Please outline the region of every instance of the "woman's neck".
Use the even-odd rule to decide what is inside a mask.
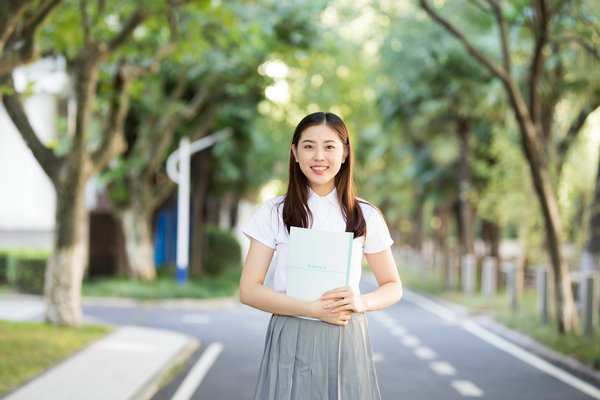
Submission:
[[[335,186],[332,182],[332,184],[320,185],[317,186],[309,185],[310,189],[316,194],[321,197],[324,197],[331,193],[335,188]]]

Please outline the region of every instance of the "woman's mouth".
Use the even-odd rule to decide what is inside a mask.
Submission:
[[[323,166],[312,166],[311,169],[314,173],[319,174],[319,175],[324,173],[328,168],[329,167]]]

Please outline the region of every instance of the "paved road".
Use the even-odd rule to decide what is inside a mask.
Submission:
[[[368,314],[381,392],[383,399],[462,399],[466,398],[548,400],[577,400],[600,399],[600,388],[586,383],[514,346],[471,322],[458,319],[447,311],[417,294],[407,293],[403,301],[385,310]],[[171,308],[86,306],[84,312],[88,317],[120,324],[132,324],[176,330],[198,337],[202,346],[187,362],[184,369],[173,381],[154,396],[154,400],[171,399],[175,393],[184,394],[182,386],[190,388],[189,395],[178,398],[209,399],[251,399],[261,355],[268,318],[267,314],[239,304],[230,304],[225,306],[206,308]],[[371,289],[368,283],[363,282],[363,291]]]

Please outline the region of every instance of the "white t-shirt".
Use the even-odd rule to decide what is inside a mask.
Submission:
[[[266,201],[256,212],[242,231],[247,237],[252,238],[275,250],[275,253],[265,280],[265,285],[285,294],[287,286],[287,265],[289,234],[282,218],[284,195]],[[361,266],[363,253],[377,253],[390,247],[393,243],[387,225],[378,210],[373,205],[359,203],[367,225],[366,238],[362,236],[354,239],[352,250],[352,257],[349,281],[349,285],[354,289],[355,293],[359,293],[359,283],[361,275]],[[346,224],[337,197],[336,189],[326,196],[321,197],[309,189],[308,204],[313,216],[312,229],[323,231],[345,232]]]

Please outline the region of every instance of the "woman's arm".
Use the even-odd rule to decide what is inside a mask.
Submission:
[[[402,287],[399,275],[391,251],[391,247],[380,252],[371,254],[365,253],[366,259],[374,273],[379,286],[377,289],[372,292],[359,296],[355,295],[351,287],[343,287],[326,292],[322,297],[323,300],[336,300],[324,306],[334,312],[338,312],[344,310],[348,310],[356,312],[373,311],[385,308],[395,303],[401,299],[402,295]]]
[[[264,279],[274,253],[273,249],[252,238],[249,251],[245,261],[240,281],[240,299],[242,303],[275,314],[316,318],[334,324],[345,325],[350,317],[348,311],[333,313],[323,307],[329,302],[323,300],[307,301],[291,297],[264,286]]]

